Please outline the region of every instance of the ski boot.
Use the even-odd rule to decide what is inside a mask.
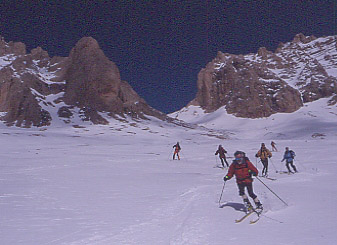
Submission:
[[[246,213],[249,213],[253,211],[254,210],[253,207],[248,199],[244,199],[244,204]]]
[[[255,211],[256,213],[261,214],[263,210],[263,207],[261,203],[258,199],[259,198],[255,198],[254,201],[256,206]]]

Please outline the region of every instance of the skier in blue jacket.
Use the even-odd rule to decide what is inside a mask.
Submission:
[[[282,163],[285,159],[286,161],[286,166],[288,170],[289,173],[293,173],[290,169],[289,165],[291,165],[291,166],[296,173],[297,171],[297,170],[294,164],[293,163],[294,157],[296,156],[294,151],[290,150],[289,151],[289,147],[286,147],[285,150],[286,150],[284,154],[284,156],[282,160]]]

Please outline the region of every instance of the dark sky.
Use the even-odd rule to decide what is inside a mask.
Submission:
[[[39,46],[48,51],[50,56],[68,56],[71,49],[81,37],[90,36],[98,41],[106,56],[117,64],[123,80],[129,82],[136,92],[153,107],[166,113],[180,109],[195,97],[196,91],[197,73],[216,56],[217,51],[238,54],[254,53],[262,46],[274,52],[279,43],[291,41],[296,34],[301,32],[306,35],[324,36],[336,34],[336,1],[313,1],[309,0],[287,1],[212,1],[208,0],[164,1],[126,1],[30,1],[0,0],[0,34],[7,41],[20,41],[26,44],[28,50]]]

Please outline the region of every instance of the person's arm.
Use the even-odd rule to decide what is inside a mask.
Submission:
[[[232,178],[234,174],[235,168],[234,170],[234,166],[235,165],[231,164],[228,171],[226,176],[224,177],[224,181],[226,181]]]
[[[268,157],[271,158],[272,157],[272,153],[267,149]]]
[[[248,168],[252,174],[252,175],[257,176],[258,174],[259,173],[257,168],[249,161],[247,161],[248,165]]]

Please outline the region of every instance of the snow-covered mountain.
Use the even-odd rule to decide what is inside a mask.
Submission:
[[[117,66],[104,55],[95,39],[88,37],[82,38],[71,51],[69,57],[56,57],[50,58],[47,52],[38,47],[27,54],[24,43],[7,42],[0,36],[0,102],[1,120],[5,121],[7,125],[15,125],[20,127],[47,126],[58,121],[73,125],[75,121],[89,121],[95,124],[107,124],[109,118],[117,118],[128,116],[145,119],[147,115],[166,120],[166,115],[152,108],[133,90],[129,84],[121,79]]]
[[[254,118],[267,117],[276,113],[290,113],[296,111],[302,107],[304,103],[315,101],[322,98],[331,98],[328,104],[333,106],[337,101],[337,49],[336,36],[323,37],[319,38],[313,37],[307,37],[302,34],[297,34],[292,42],[281,44],[274,53],[261,47],[256,54],[235,55],[219,52],[216,58],[200,71],[197,83],[198,91],[196,97],[189,105],[198,106],[208,112],[212,112],[222,107],[230,114],[245,118]]]
[[[47,52],[38,47],[27,54],[24,43],[5,42],[4,38],[0,38],[0,119],[8,125],[15,125],[20,127],[43,126],[68,124],[74,126],[83,125],[89,122],[96,124],[107,124],[112,120],[132,120],[155,118],[180,125],[185,124],[170,119],[160,112],[152,108],[141,98],[136,93],[127,82],[121,80],[117,66],[106,57],[96,41],[89,37],[81,39],[71,51],[68,57],[56,57],[50,58]],[[326,108],[333,108],[336,104],[337,59],[336,40],[334,36],[318,38],[298,34],[293,41],[285,44],[280,44],[279,48],[273,53],[261,47],[257,54],[239,55],[226,54],[219,52],[216,58],[200,71],[197,84],[198,88],[197,96],[187,107],[176,113],[172,113],[173,118],[195,123],[201,123],[194,119],[188,120],[184,115],[188,114],[193,115],[195,110],[203,110],[207,113],[212,113],[219,109],[231,115],[243,118],[254,118],[267,117],[277,113],[292,113],[322,98],[330,98],[326,103]],[[223,130],[223,127],[213,127],[211,123],[201,125],[210,127],[214,130]]]

